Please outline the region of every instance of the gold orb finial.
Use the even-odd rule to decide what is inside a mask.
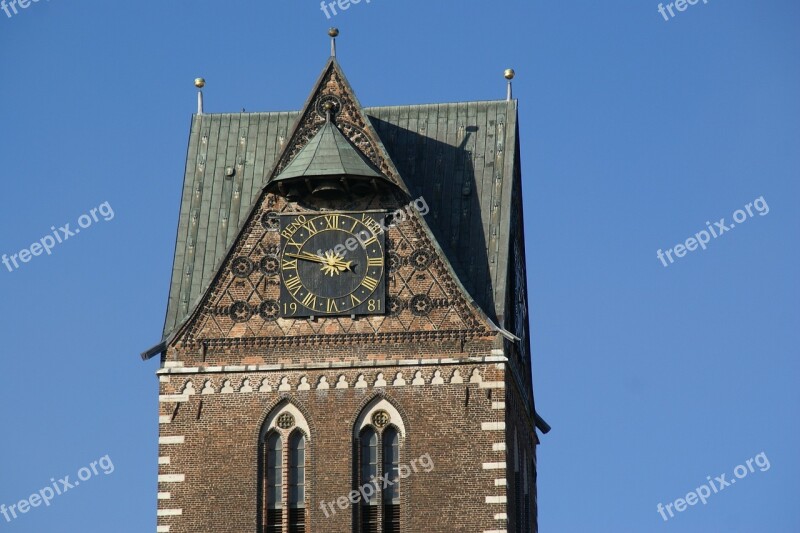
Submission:
[[[195,88],[196,87],[200,89],[204,87],[205,86],[205,82],[204,78],[200,77],[196,78],[194,81]]]
[[[339,29],[334,27],[331,27],[328,31],[328,35],[333,38],[337,37],[339,34]]]
[[[504,70],[504,76],[507,80],[511,80],[515,77],[515,73],[514,69],[509,69]]]
[[[330,111],[332,110],[334,106],[332,102],[328,101],[329,102],[325,102],[322,106],[325,111]]]

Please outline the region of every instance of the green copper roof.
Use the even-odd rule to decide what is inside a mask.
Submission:
[[[332,122],[328,121],[291,162],[273,181],[279,181],[301,177],[330,176],[355,176],[371,178],[384,178],[373,166],[344,136]]]
[[[426,219],[459,278],[478,304],[490,315],[502,315],[506,300],[506,281],[510,258],[510,234],[521,229],[512,225],[512,184],[520,180],[517,128],[517,101],[472,102],[364,108],[365,113],[415,198],[422,196],[431,209]],[[228,248],[237,236],[271,169],[280,155],[281,148],[301,112],[284,112],[216,114],[195,115],[192,119],[164,336],[168,335],[192,310],[213,278]],[[236,168],[235,176],[227,176],[226,168]]]

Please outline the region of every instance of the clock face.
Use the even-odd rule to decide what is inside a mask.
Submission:
[[[385,217],[385,212],[366,212],[362,213],[324,213],[281,215],[280,222],[281,246],[280,254],[281,282],[281,317],[381,314],[385,312],[384,246],[385,236],[378,221]]]

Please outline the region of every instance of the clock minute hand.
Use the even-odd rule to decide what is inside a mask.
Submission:
[[[307,253],[302,255],[287,253],[283,254],[285,255],[294,258],[305,260],[318,263],[327,264],[326,260],[320,257],[313,254]]]

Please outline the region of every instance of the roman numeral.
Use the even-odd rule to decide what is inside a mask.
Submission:
[[[293,241],[294,240],[290,240],[287,242],[287,246],[293,246],[296,248],[296,252],[298,252],[301,250],[302,246],[302,244],[299,244]]]
[[[317,301],[317,296],[311,293],[308,293],[304,299],[303,298],[302,304],[308,308],[313,309],[316,307]]]
[[[339,215],[327,215],[329,216],[325,216],[325,220],[327,223],[327,228],[330,229],[336,229],[338,228],[339,220]]]
[[[368,258],[368,266],[373,267],[381,267],[384,265],[384,261],[383,257],[379,257],[375,258]]]
[[[377,242],[377,236],[373,235],[370,239],[366,240],[363,244],[366,246],[368,246],[376,242]]]
[[[351,302],[354,307],[359,305],[362,302],[352,294],[350,295],[351,301]]]
[[[369,276],[366,276],[363,280],[361,284],[367,288],[368,290],[373,291],[377,288],[379,281]]]
[[[285,286],[292,295],[296,295],[302,287],[302,283],[298,275],[293,277],[285,281]]]
[[[309,232],[309,236],[313,236],[314,235],[319,231],[314,225],[313,220],[312,220],[302,226],[304,228]]]
[[[339,312],[338,308],[334,299],[330,298],[327,302],[327,313],[338,312]]]
[[[298,260],[297,259],[289,260],[283,259],[282,264],[282,269],[285,270],[297,269],[298,264]]]

